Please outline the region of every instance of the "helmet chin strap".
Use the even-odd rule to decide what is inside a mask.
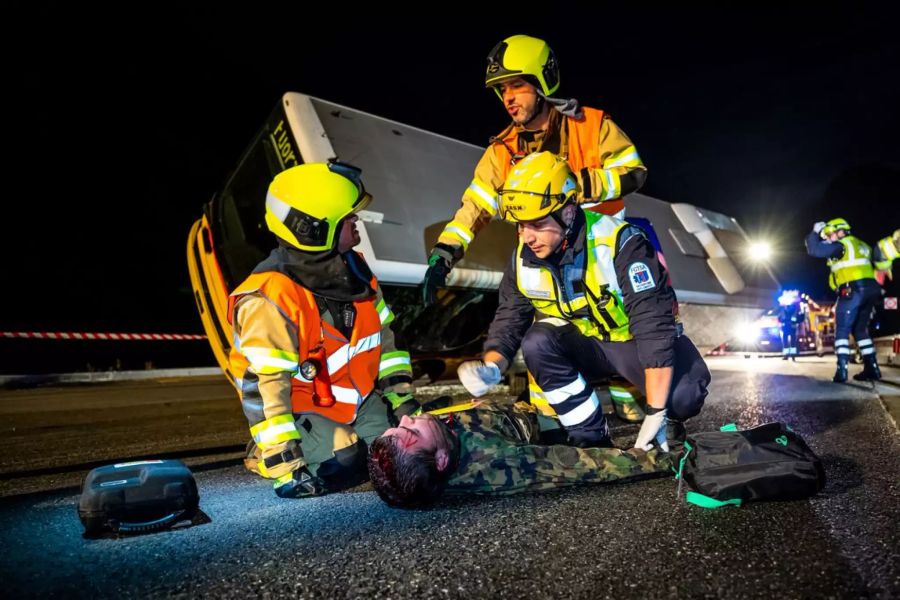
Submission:
[[[571,222],[567,224],[564,221],[562,217],[562,212],[568,204],[559,209],[550,214],[550,215],[560,226],[564,231],[563,241],[556,249],[553,253],[560,252],[564,252],[568,247],[575,219],[573,218]]]

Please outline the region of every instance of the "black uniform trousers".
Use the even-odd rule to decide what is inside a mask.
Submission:
[[[587,445],[608,438],[608,427],[600,405],[593,391],[593,384],[612,375],[618,375],[628,380],[642,392],[646,393],[644,369],[639,360],[636,341],[606,342],[583,335],[575,326],[560,319],[549,319],[534,323],[527,332],[522,342],[523,357],[528,368],[574,442],[580,445]],[[683,420],[697,415],[703,406],[711,376],[705,362],[689,338],[682,335],[676,338],[674,348],[674,372],[667,406],[669,418]]]
[[[876,304],[881,297],[881,288],[874,279],[867,279],[854,281],[839,287],[839,295],[835,309],[836,324],[835,329],[835,352],[838,358],[839,362],[848,360],[850,355],[849,336],[852,332],[861,353],[864,357],[875,353],[875,348],[869,333],[869,326]]]

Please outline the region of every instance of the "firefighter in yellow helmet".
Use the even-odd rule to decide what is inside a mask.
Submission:
[[[473,395],[480,396],[498,381],[521,345],[526,365],[541,390],[532,400],[548,405],[568,434],[569,440],[577,446],[611,446],[610,434],[593,384],[616,373],[644,392],[649,405],[635,446],[647,450],[654,442],[667,451],[666,417],[676,422],[672,437],[683,438],[683,421],[700,413],[711,376],[701,356],[687,336],[678,334],[673,313],[674,292],[651,244],[639,228],[603,213],[582,210],[576,203],[577,176],[565,161],[548,151],[529,155],[512,168],[501,191],[498,209],[502,217],[517,223],[519,243],[500,284],[500,302],[485,343],[483,360],[463,363],[458,372],[461,381]]]
[[[413,395],[409,353],[396,349],[390,323],[394,319],[375,278],[361,255],[351,249],[359,243],[356,212],[366,207],[372,197],[364,190],[359,169],[339,162],[303,164],[277,174],[267,190],[265,222],[279,244],[229,296],[229,315],[235,332],[230,359],[253,440],[248,449],[247,468],[273,480],[276,494],[284,498],[318,495],[359,483],[366,478],[365,461],[366,445],[390,426],[390,411],[399,416],[419,409]]]
[[[876,350],[869,332],[869,325],[876,303],[883,293],[876,279],[873,263],[882,261],[881,252],[877,247],[874,253],[870,246],[852,234],[849,223],[844,218],[836,218],[826,222],[817,222],[806,238],[806,246],[809,255],[820,258],[826,258],[830,270],[829,286],[839,294],[836,305],[835,351],[837,366],[833,381],[839,384],[847,380],[850,354],[849,337],[852,332],[864,361],[864,370],[853,377],[859,381],[874,381],[882,378],[876,358]]]
[[[552,151],[567,160],[577,180],[575,202],[595,204],[594,209],[606,214],[624,216],[623,196],[641,188],[646,176],[646,170],[634,145],[604,111],[580,105],[576,100],[555,97],[560,84],[560,70],[554,53],[545,41],[525,35],[514,35],[502,41],[488,54],[485,85],[496,93],[512,121],[502,132],[491,138],[488,147],[476,166],[473,180],[462,196],[462,205],[440,235],[428,259],[429,266],[423,282],[423,301],[427,305],[435,301],[437,289],[445,285],[448,273],[463,256],[475,236],[498,213],[499,199],[498,193],[512,167],[525,156],[535,151]]]

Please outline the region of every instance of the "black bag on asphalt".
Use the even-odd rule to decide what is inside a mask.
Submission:
[[[193,519],[199,514],[199,495],[194,477],[186,465],[178,460],[149,460],[102,466],[89,472],[82,483],[81,494],[78,507],[79,517],[85,528],[85,537],[95,537],[105,533],[127,534],[146,533],[167,529],[179,522]]]
[[[765,500],[788,500],[806,498],[820,491],[825,485],[825,473],[821,461],[801,437],[786,424],[774,422],[746,430],[738,430],[734,424],[727,425],[717,432],[688,434],[678,471],[679,491],[683,482],[692,489],[684,496],[687,502],[708,508],[732,505],[740,506],[743,502]]]

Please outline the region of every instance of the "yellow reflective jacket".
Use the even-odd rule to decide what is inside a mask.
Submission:
[[[831,258],[826,262],[831,271],[829,283],[833,290],[847,283],[858,280],[875,278],[872,262],[872,250],[866,243],[852,235],[848,235],[837,241],[844,247],[843,255],[838,258]]]
[[[646,169],[632,142],[604,111],[582,106],[582,118],[564,117],[554,111],[551,117],[551,124],[546,132],[529,132],[527,141],[524,128],[511,126],[495,139],[485,151],[475,169],[474,178],[464,193],[461,206],[440,235],[439,242],[467,250],[469,245],[477,234],[498,212],[499,202],[498,190],[502,188],[511,166],[527,154],[544,149],[548,139],[558,134],[560,151],[580,181],[578,202],[599,212],[612,215],[620,214],[624,206],[621,196],[636,191],[641,186],[621,180],[626,174],[637,172],[641,173],[640,184]]]
[[[585,294],[571,301],[566,299],[550,269],[542,266],[530,266],[525,264],[522,258],[523,243],[520,239],[516,257],[516,281],[518,289],[532,304],[538,312],[548,316],[561,318],[572,322],[584,335],[610,341],[620,342],[633,339],[629,329],[629,319],[624,307],[622,292],[618,283],[614,262],[617,251],[617,240],[619,232],[629,224],[625,221],[597,213],[585,211],[586,226],[584,284]],[[589,318],[575,316],[577,311],[588,307]]]

